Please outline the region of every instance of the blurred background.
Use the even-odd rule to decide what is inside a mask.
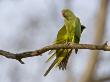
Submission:
[[[82,34],[81,41],[80,43],[95,44],[104,44],[107,40],[109,45],[110,41],[110,27],[109,29],[110,23],[110,0],[0,0],[0,49],[15,53],[34,50],[52,44],[52,43],[56,37],[56,34],[63,24],[63,18],[61,15],[61,10],[65,8],[68,8],[72,10],[80,19],[82,24],[86,26],[86,28]],[[70,58],[68,64],[67,69],[68,70],[64,71],[57,69],[53,69],[45,78],[43,75],[48,68],[52,62],[48,63],[44,63],[48,58],[49,57],[48,52],[43,54],[43,56],[40,56],[23,59],[23,61],[27,64],[21,65],[18,61],[10,59],[8,59],[2,56],[0,56],[0,82],[110,82],[110,52],[85,50],[83,49],[84,50],[79,50],[78,54],[74,56],[74,51],[72,54]]]

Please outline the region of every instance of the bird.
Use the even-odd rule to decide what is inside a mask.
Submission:
[[[62,44],[66,43],[71,42],[79,44],[80,40],[81,34],[86,27],[83,25],[81,25],[80,20],[77,16],[75,16],[74,12],[73,12],[69,9],[63,9],[61,12],[64,19],[64,23],[62,27],[60,29],[57,34],[57,36],[54,42],[52,43],[55,44]],[[54,58],[55,56],[55,59],[48,69],[45,73],[44,76],[46,76],[50,71],[53,67],[59,67],[59,69],[64,70],[66,70],[67,65],[68,61],[69,58],[73,50],[74,49],[60,49],[56,50],[51,50],[50,53],[53,52],[54,52],[48,59],[46,62],[48,62]],[[75,53],[77,54],[78,50],[79,49],[75,49]]]

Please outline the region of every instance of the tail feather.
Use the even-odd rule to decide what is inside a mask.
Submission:
[[[66,70],[67,65],[68,61],[69,58],[72,52],[72,49],[67,51],[69,52],[66,54],[66,56],[59,65],[58,64],[59,69]]]
[[[68,60],[72,51],[72,48],[71,50],[69,49],[59,49],[61,50],[57,50],[56,53],[56,58],[49,68],[48,69],[44,75],[45,77],[47,75],[54,66],[58,66],[59,68],[60,69],[65,70],[68,62]],[[49,61],[51,58],[50,56],[50,58]]]
[[[49,57],[46,61],[46,63],[53,59],[56,55],[56,53],[53,53],[52,56]]]
[[[56,58],[49,68],[48,69],[44,75],[45,77],[47,75],[54,66],[58,66],[62,60],[63,60],[65,56],[61,56],[64,54],[62,54],[64,50],[62,49],[57,51],[56,52],[56,53],[58,57],[56,57]]]
[[[56,58],[54,61],[45,73],[44,76],[46,76],[55,65],[57,63]]]

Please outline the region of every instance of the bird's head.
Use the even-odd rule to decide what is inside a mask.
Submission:
[[[63,9],[62,11],[62,15],[65,19],[69,20],[75,18],[75,16],[73,12],[71,10],[67,9]]]

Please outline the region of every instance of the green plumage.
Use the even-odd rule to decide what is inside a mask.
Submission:
[[[62,15],[64,18],[64,24],[63,26],[58,32],[56,40],[55,39],[54,44],[60,44],[69,42],[78,43],[79,43],[81,35],[82,32],[85,27],[81,25],[79,18],[75,16],[73,12],[71,10],[67,9],[63,9],[62,11]],[[56,50],[53,54],[47,61],[47,62],[51,60],[52,58],[56,57],[54,61],[44,75],[45,77],[49,72],[54,66],[58,66],[60,70],[61,68],[62,70],[66,69],[67,63],[70,56],[72,52],[72,49],[58,49],[60,50]],[[75,49],[75,53],[79,52],[78,51],[78,49]]]

